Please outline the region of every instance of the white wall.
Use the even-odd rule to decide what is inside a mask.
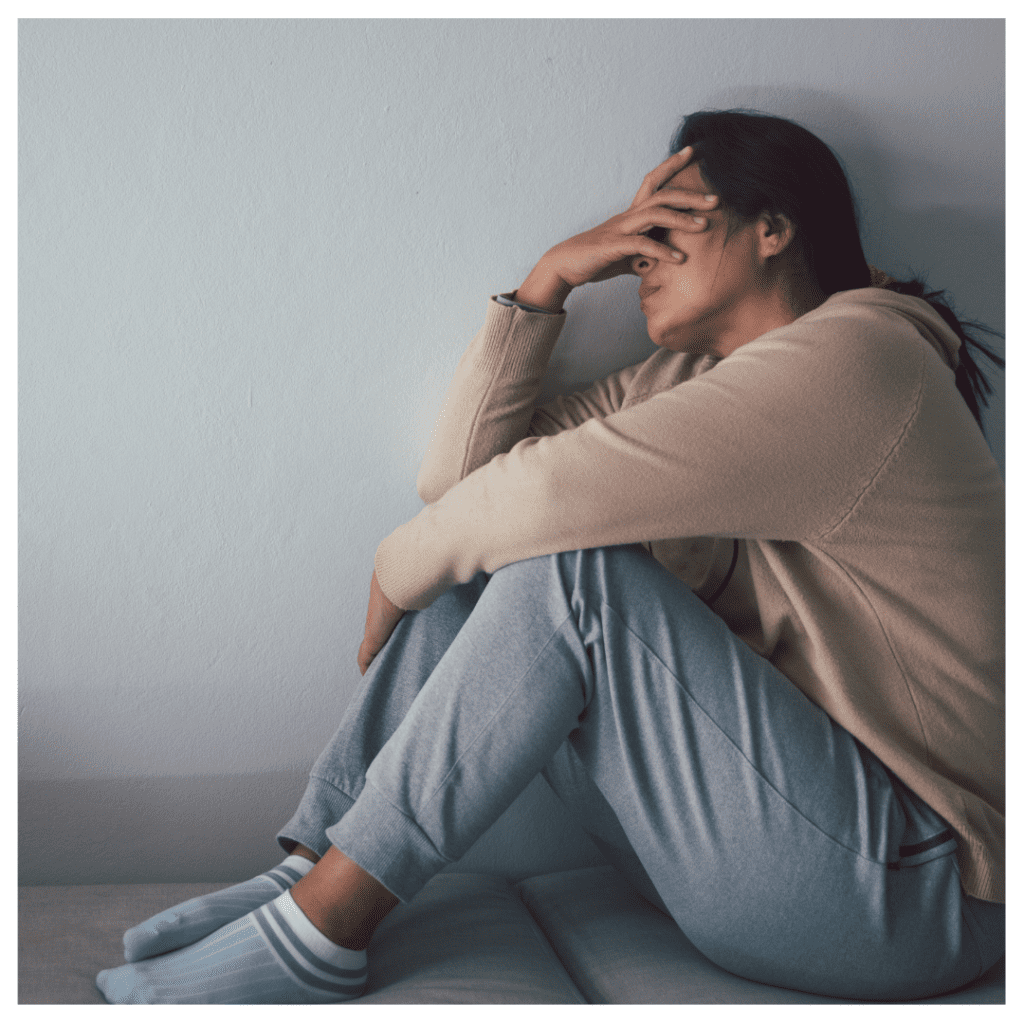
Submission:
[[[330,735],[353,688],[373,553],[380,539],[419,509],[413,480],[447,381],[491,294],[516,287],[545,248],[626,206],[645,171],[662,159],[680,115],[700,107],[751,106],[798,118],[839,151],[861,196],[868,259],[893,272],[922,269],[971,316],[1003,329],[1003,23],[999,21],[27,21],[20,22],[20,691],[23,879],[33,882],[237,877],[265,866],[311,761]],[[551,371],[549,391],[635,361],[651,349],[627,278],[577,291]],[[537,785],[468,862],[514,873],[595,859]],[[1003,463],[1001,398],[989,420],[993,447]]]

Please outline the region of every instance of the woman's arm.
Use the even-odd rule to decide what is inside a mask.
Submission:
[[[699,535],[806,541],[823,536],[851,509],[903,434],[918,397],[922,361],[920,336],[907,324],[877,332],[874,324],[821,313],[750,343],[698,377],[633,406],[552,437],[528,438],[465,478],[442,499],[393,532],[378,548],[375,565],[380,585],[397,607],[424,608],[452,585],[518,560],[574,549]]]
[[[644,256],[659,260],[680,260],[682,255],[647,235],[655,228],[702,232],[708,223],[698,213],[715,207],[718,197],[661,187],[688,164],[693,152],[688,146],[652,170],[645,178],[629,209],[599,226],[556,245],[543,256],[516,294],[524,303],[546,309],[549,313],[533,313],[491,302],[487,322],[459,364],[418,477],[417,489],[430,508],[473,472],[511,449],[528,434],[534,421],[538,433],[549,434],[579,423],[595,410],[615,409],[613,392],[623,383],[606,382],[580,401],[551,406],[535,420],[533,408],[541,380],[566,314],[560,310],[573,287],[631,272],[633,257]],[[365,635],[357,659],[363,672],[399,621],[401,609],[386,597],[374,572]]]
[[[453,485],[498,454],[509,451],[527,432],[544,372],[566,316],[533,313],[489,301],[485,322],[460,360],[449,387],[417,479],[417,491],[428,505],[442,497]]]
[[[617,371],[580,392],[559,397],[539,406],[535,405],[544,370],[566,317],[532,313],[490,300],[485,324],[461,359],[446,397],[417,479],[417,490],[427,504],[439,500],[451,487],[497,455],[509,452],[523,437],[554,434],[581,425],[585,420],[617,411],[640,364]]]
[[[638,254],[662,260],[679,258],[672,249],[644,234],[654,228],[677,228],[694,233],[704,230],[705,221],[691,211],[711,209],[717,200],[700,194],[660,187],[686,165],[691,154],[684,149],[648,174],[629,209],[599,226],[556,245],[543,256],[514,295],[515,300],[547,311],[536,313],[490,301],[485,323],[460,361],[449,388],[417,480],[417,490],[427,504],[437,501],[455,484],[498,454],[505,453],[531,432],[531,418],[542,378],[565,319],[563,304],[573,289],[581,284],[632,272],[631,261]],[[605,398],[621,386],[608,379],[561,424],[548,413],[540,432],[549,433],[580,424],[582,408],[592,410],[588,415],[610,413],[618,406],[606,404]]]

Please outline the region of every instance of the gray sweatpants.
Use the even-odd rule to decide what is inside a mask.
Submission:
[[[463,854],[540,772],[612,862],[673,919],[700,951],[726,970],[757,981],[836,997],[905,1000],[944,992],[976,979],[1004,953],[1004,907],[963,895],[955,856],[957,840],[947,823],[905,787],[873,755],[730,631],[723,621],[639,547],[617,547],[564,553],[516,563],[450,591],[424,611],[406,614],[366,675],[336,734],[316,763],[302,805],[277,838],[288,851],[298,842],[321,854],[333,844],[406,902],[437,872]]]

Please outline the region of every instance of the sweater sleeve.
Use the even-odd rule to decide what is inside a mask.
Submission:
[[[401,608],[423,608],[450,587],[518,560],[573,549],[693,536],[716,536],[803,541],[823,536],[842,521],[897,446],[914,413],[922,374],[922,339],[912,329],[874,322],[869,318],[821,317],[775,330],[744,346],[707,372],[639,403],[548,436],[529,436],[476,469],[380,543],[375,564],[381,588]]]
[[[536,314],[490,299],[484,324],[461,358],[447,392],[417,479],[417,490],[425,502],[435,502],[457,482],[499,453],[506,452],[526,435],[542,377],[565,320],[565,314]]]
[[[417,491],[427,504],[438,500],[454,485],[498,454],[504,454],[529,434],[553,434],[576,426],[595,415],[605,415],[619,407],[633,367],[613,375],[578,394],[561,398],[535,409],[541,381],[565,320],[565,313],[549,314],[490,299],[483,329],[472,340],[456,369],[417,478]]]

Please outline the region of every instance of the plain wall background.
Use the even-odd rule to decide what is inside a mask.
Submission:
[[[20,692],[22,882],[39,883],[243,878],[277,860],[274,832],[292,810],[311,762],[331,734],[359,678],[355,663],[376,544],[421,507],[413,482],[448,380],[492,293],[514,289],[546,248],[626,207],[646,171],[663,158],[680,115],[704,107],[751,106],[798,119],[837,150],[859,195],[868,260],[898,276],[913,268],[952,292],[962,313],[1004,329],[1004,26],[1002,21],[757,20],[583,21],[26,21],[20,22]],[[574,292],[545,394],[600,375],[652,352],[629,277]],[[462,866],[517,875],[600,860],[537,781],[465,859]],[[1000,392],[988,418],[990,442],[1003,467],[1003,376],[994,374]]]

